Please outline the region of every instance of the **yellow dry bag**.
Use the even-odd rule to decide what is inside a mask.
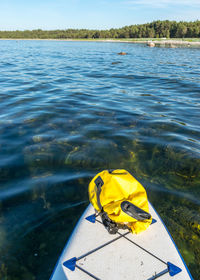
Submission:
[[[142,231],[146,230],[152,221],[151,215],[149,213],[148,203],[147,196],[146,192],[144,188],[128,171],[121,169],[117,169],[115,170],[105,170],[97,174],[92,180],[89,185],[89,198],[96,211],[100,213],[101,218],[104,225],[110,233],[116,233],[119,228],[129,228],[134,233],[138,233]]]

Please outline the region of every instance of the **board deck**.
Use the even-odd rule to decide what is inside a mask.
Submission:
[[[94,209],[91,204],[88,207],[79,221],[60,258],[51,277],[51,280],[78,280],[99,279],[103,280],[110,279],[120,279],[150,280],[157,279],[166,280],[170,279],[179,280],[183,280],[193,279],[168,231],[160,218],[149,202],[149,209],[154,221],[147,230],[137,235],[131,233],[126,230],[120,230],[118,234],[113,235],[109,234],[102,224],[100,217],[94,218]]]

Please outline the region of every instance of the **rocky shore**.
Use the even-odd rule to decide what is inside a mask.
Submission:
[[[200,47],[200,38],[196,39],[197,41],[193,40],[189,41],[181,39],[176,39],[178,40],[172,39],[162,39],[158,40],[154,39],[150,40],[141,39],[40,39],[36,38],[34,39],[26,38],[28,39],[22,38],[0,38],[0,40],[12,40],[16,41],[27,40],[31,40],[50,41],[79,41],[98,42],[110,42],[117,43],[115,42],[124,43],[134,43],[145,44],[150,47],[169,47],[173,48],[180,47]]]
[[[114,42],[139,43],[145,44],[150,47],[169,47],[173,48],[180,47],[200,47],[200,38],[199,41],[195,41],[179,40],[172,40],[168,39],[164,40],[136,40],[132,39],[124,40],[110,40],[104,39],[106,40],[97,40],[99,41],[110,42]]]

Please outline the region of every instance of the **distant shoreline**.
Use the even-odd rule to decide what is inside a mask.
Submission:
[[[173,48],[182,46],[183,47],[200,47],[200,39],[198,38],[192,38],[192,40],[182,39],[158,39],[154,38],[150,39],[77,39],[53,39],[49,38],[49,39],[29,38],[0,38],[0,41],[10,40],[13,41],[60,41],[77,42],[75,41],[82,42],[100,42],[119,43],[130,43],[147,44],[147,45],[151,43],[155,44],[155,47],[169,47]],[[194,41],[197,40],[199,41]]]

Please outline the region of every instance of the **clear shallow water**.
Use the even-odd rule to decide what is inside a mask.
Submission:
[[[117,43],[62,42],[49,41],[0,41],[0,223],[0,279],[48,279],[59,256],[74,226],[88,203],[87,187],[91,177],[103,169],[112,168],[126,168],[143,183],[147,190],[150,200],[165,222],[177,244],[194,278],[199,280],[200,246],[200,130],[200,71],[199,67],[200,51],[195,49],[148,48],[144,45]],[[127,56],[116,55],[121,51],[128,52]]]

